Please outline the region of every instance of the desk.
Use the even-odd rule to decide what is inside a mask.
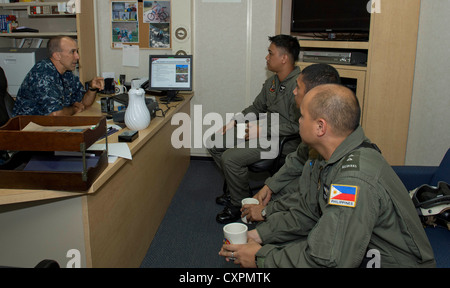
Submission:
[[[109,165],[85,193],[77,193],[58,191],[0,189],[0,266],[34,267],[42,259],[53,259],[58,261],[62,267],[77,261],[84,267],[139,267],[174,195],[189,165],[190,153],[189,149],[174,149],[171,144],[171,134],[177,127],[171,125],[170,121],[174,114],[181,113],[190,114],[190,101],[193,94],[184,94],[185,101],[171,104],[172,108],[166,113],[166,118],[159,117],[152,119],[149,127],[139,132],[139,138],[129,145],[133,157],[132,161],[120,158],[114,163]],[[86,116],[100,115],[100,108],[97,103],[79,116]],[[117,142],[118,132],[107,138],[110,143]]]

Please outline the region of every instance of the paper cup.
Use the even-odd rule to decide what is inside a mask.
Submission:
[[[259,201],[257,199],[253,198],[246,198],[241,201],[242,206],[246,205],[247,204],[253,204],[258,205],[259,203]],[[244,223],[251,224],[253,223],[249,221],[249,223],[246,218],[246,217],[247,216],[241,218],[241,219]]]
[[[237,133],[237,138],[239,139],[243,139],[245,138],[247,125],[244,123],[239,123],[236,125]]]
[[[224,244],[246,244],[247,242],[247,231],[248,229],[246,225],[241,223],[232,223],[223,227],[224,239]]]

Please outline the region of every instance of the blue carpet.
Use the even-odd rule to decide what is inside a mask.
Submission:
[[[226,268],[239,267],[231,263],[226,262],[224,258],[218,255],[223,239],[222,225],[218,224],[215,220],[216,215],[224,208],[215,203],[215,198],[222,194],[223,178],[213,161],[192,160],[189,168],[178,190],[173,199],[154,239],[140,267],[145,268]]]

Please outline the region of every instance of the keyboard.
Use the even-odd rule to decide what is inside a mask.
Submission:
[[[128,104],[128,97],[129,97],[127,93],[121,93],[123,94],[118,94],[113,96],[114,101],[118,102],[119,103],[127,106]],[[145,102],[147,106],[149,104],[154,101],[150,98],[145,98]]]

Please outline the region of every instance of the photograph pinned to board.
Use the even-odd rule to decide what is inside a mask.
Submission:
[[[125,43],[139,43],[139,32],[138,9],[138,1],[122,1],[118,2],[114,1],[111,1],[111,12],[112,34],[112,39],[113,47]]]
[[[152,48],[163,48],[163,49],[171,47],[171,1],[144,1],[143,22],[145,23],[149,23],[149,47]]]
[[[146,23],[170,23],[171,21],[171,2],[169,1],[144,1],[144,5],[143,22]]]

